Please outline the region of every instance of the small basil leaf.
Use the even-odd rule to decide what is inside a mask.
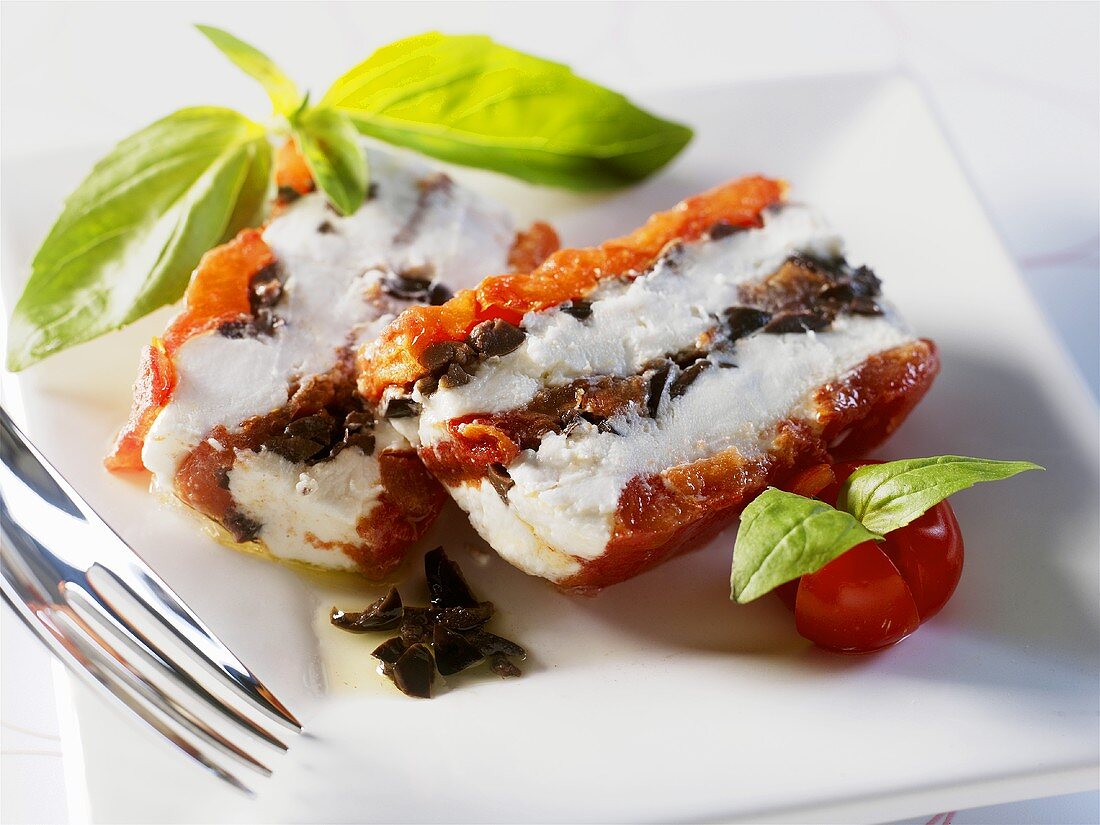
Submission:
[[[341,214],[350,215],[358,209],[364,200],[368,182],[367,161],[354,126],[345,113],[332,109],[320,107],[307,109],[292,120],[292,129],[295,139],[315,182]]]
[[[8,368],[17,371],[55,352],[123,326],[182,296],[191,272],[206,251],[259,219],[266,199],[272,154],[262,127],[229,109],[200,107],[180,110],[118,143],[66,200],[63,211],[33,260],[30,277],[15,308],[9,329]]]
[[[211,26],[197,25],[196,28],[204,35],[237,66],[260,83],[266,91],[277,114],[288,115],[294,111],[302,100],[302,96],[294,82],[268,57],[258,50],[225,31]]]
[[[863,467],[854,472],[842,486],[838,496],[838,507],[850,513],[869,529],[884,534],[910,523],[936,504],[953,494],[981,482],[1005,479],[1025,471],[1045,469],[1033,463],[1024,461],[999,461],[947,455],[897,461]]]
[[[752,601],[782,584],[818,570],[857,544],[882,538],[867,529],[848,513],[837,510],[823,502],[769,487],[743,511],[735,544],[731,580],[731,597],[741,603]]]
[[[362,133],[458,164],[494,170],[532,182],[582,190],[622,186],[647,177],[675,157],[692,137],[691,129],[644,112],[621,95],[577,76],[567,67],[504,47],[483,36],[450,36],[434,32],[403,39],[382,48],[336,81],[321,102],[347,112]]]

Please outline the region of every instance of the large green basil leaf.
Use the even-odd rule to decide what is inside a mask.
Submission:
[[[368,184],[367,162],[356,129],[346,114],[337,110],[324,107],[306,109],[291,119],[293,134],[315,182],[342,215],[353,214],[363,202]]]
[[[211,26],[197,25],[196,28],[204,35],[237,66],[260,83],[268,94],[275,112],[282,115],[289,115],[297,109],[303,98],[296,85],[271,59],[258,50],[225,31]]]
[[[181,110],[126,138],[101,160],[65,202],[63,211],[33,260],[30,277],[9,324],[8,368],[17,371],[55,352],[121,327],[180,297],[196,264],[207,250],[261,219],[270,177],[271,149],[262,127],[228,108],[200,107]]]
[[[936,504],[953,494],[977,483],[1005,479],[1025,471],[1044,469],[1034,463],[1023,461],[1000,461],[948,455],[867,465],[856,470],[843,484],[838,494],[838,507],[850,513],[869,529],[884,534],[910,523]]]
[[[336,81],[321,102],[347,112],[362,133],[451,162],[494,170],[533,182],[582,190],[620,186],[643,179],[670,161],[691,139],[691,129],[645,112],[619,94],[574,75],[568,67],[507,48],[483,36],[451,36],[429,32],[385,46]]]
[[[731,577],[731,597],[741,603],[752,601],[780,585],[816,571],[859,543],[882,538],[867,529],[849,513],[837,510],[823,502],[769,487],[743,511],[735,544]]]

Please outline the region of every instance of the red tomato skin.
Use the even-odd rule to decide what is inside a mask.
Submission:
[[[796,628],[801,635],[824,649],[847,653],[871,652],[896,643],[916,630],[920,623],[916,602],[894,564],[874,542],[865,542],[854,547],[816,572],[802,577],[798,588],[795,606]]]
[[[886,535],[885,540],[880,546],[896,567],[907,584],[915,602],[922,623],[938,613],[954,592],[961,576],[964,558],[964,549],[961,531],[950,504],[944,501],[937,504],[909,524]]]

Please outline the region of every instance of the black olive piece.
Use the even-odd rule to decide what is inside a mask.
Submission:
[[[475,607],[480,603],[473,595],[459,568],[446,554],[442,547],[437,547],[426,554],[424,560],[426,577],[432,606],[440,609],[452,607]]]
[[[252,541],[257,535],[262,526],[260,522],[250,518],[238,511],[231,510],[224,516],[223,525],[233,536],[236,541],[241,543]]]
[[[465,638],[487,656],[498,654],[521,659],[526,659],[527,653],[524,648],[512,641],[484,630],[475,630],[464,634]]]
[[[407,397],[393,397],[388,399],[382,412],[382,417],[391,419],[415,417],[419,415],[421,411],[421,405]]]
[[[371,654],[371,656],[378,659],[384,663],[390,665],[395,664],[409,647],[398,637],[393,637],[380,644]]]
[[[292,462],[298,463],[303,462],[315,456],[325,449],[325,445],[304,437],[280,435],[272,435],[262,444],[270,451],[282,456]]]
[[[714,240],[718,240],[740,232],[746,231],[748,227],[738,226],[725,221],[719,221],[709,228],[708,235],[709,239]]]
[[[359,448],[365,455],[369,456],[373,454],[375,447],[375,437],[373,433],[367,432],[347,432],[341,443],[337,445],[340,449],[355,447]],[[334,449],[334,455],[339,451]]]
[[[292,187],[288,186],[280,186],[277,191],[277,198],[285,203],[292,203],[301,197],[300,193]]]
[[[832,318],[822,313],[806,312],[786,312],[776,315],[764,328],[764,332],[771,334],[802,333],[810,331],[819,331],[827,327],[831,323]]]
[[[485,657],[479,649],[470,643],[459,633],[437,624],[434,629],[432,643],[436,666],[441,675],[446,676],[458,673],[483,661]]]
[[[418,643],[411,646],[405,651],[393,666],[393,677],[395,685],[406,695],[419,698],[431,698],[431,690],[435,677],[435,665],[431,652],[425,644]]]
[[[389,296],[403,300],[426,300],[430,287],[430,279],[421,277],[410,273],[389,273],[382,282],[382,290]]]
[[[327,412],[323,411],[294,420],[287,425],[284,431],[285,435],[307,438],[315,441],[327,443],[332,440],[335,422],[332,416]]]
[[[266,307],[260,307],[255,312],[251,326],[257,334],[269,335],[273,335],[276,330],[283,326],[284,322],[282,318],[274,314],[270,308]]]
[[[881,291],[881,281],[872,270],[862,265],[851,274],[850,281],[853,291],[857,296],[868,297],[875,297],[879,295]]]
[[[438,387],[445,389],[452,389],[467,384],[470,379],[470,375],[464,371],[462,367],[456,363],[451,363],[446,372],[438,379]]]
[[[441,283],[436,283],[431,286],[428,295],[428,303],[433,306],[441,305],[449,300],[453,297],[453,292]]]
[[[855,296],[851,283],[846,281],[844,281],[827,286],[819,292],[818,298],[825,301],[829,301],[841,303],[846,303],[852,300]]]
[[[751,307],[739,306],[727,309],[723,313],[728,334],[731,340],[735,341],[752,333],[765,326],[771,319],[771,314],[763,310]]]
[[[620,432],[613,423],[611,418],[607,418],[599,421],[596,426],[599,432],[610,433],[619,436],[625,435],[621,432]]]
[[[589,318],[592,314],[592,302],[578,299],[569,302],[560,306],[561,311],[581,321]]]
[[[433,372],[444,368],[453,360],[456,354],[456,345],[449,341],[438,341],[428,346],[419,356],[417,360],[424,369]]]
[[[375,182],[371,182],[368,186],[366,196],[366,200],[372,200],[378,196],[379,188],[378,184]]]
[[[435,392],[439,384],[439,378],[429,375],[418,379],[414,385],[414,389],[423,396],[426,397]]]
[[[272,307],[281,299],[283,292],[280,266],[276,263],[268,265],[251,277],[249,285],[249,296],[251,309],[254,313],[261,307]]]
[[[437,626],[441,625],[452,630],[461,631],[467,631],[475,629],[487,623],[494,616],[495,608],[492,602],[482,602],[474,607],[455,607],[442,609],[435,614],[435,621]]]
[[[495,319],[478,324],[472,329],[468,338],[468,343],[479,353],[487,357],[505,355],[517,349],[525,339],[526,335],[522,329],[501,319]]]
[[[671,364],[667,364],[655,370],[650,376],[647,382],[646,397],[646,407],[649,417],[655,418],[666,386],[671,368]]]
[[[507,501],[507,492],[514,486],[514,482],[511,478],[506,468],[501,464],[492,464],[487,467],[486,476],[487,478],[502,500]]]
[[[674,272],[680,268],[686,253],[686,247],[684,243],[680,241],[673,241],[664,248],[655,264],[654,268],[659,265],[664,265],[670,270]]]
[[[224,337],[232,339],[241,339],[255,336],[256,331],[249,321],[241,319],[222,322],[217,329],[218,333]]]
[[[372,428],[374,424],[374,419],[370,412],[357,410],[354,410],[346,414],[344,421],[344,427],[349,432],[355,432],[365,428]]]
[[[321,223],[317,228],[317,232],[321,234],[331,234],[336,232],[336,230],[332,223],[326,220]]]
[[[406,644],[411,645],[430,638],[434,621],[427,608],[413,607],[405,607],[402,616],[399,627],[400,636]]]
[[[504,678],[514,678],[522,675],[522,670],[503,654],[496,654],[490,657],[490,668],[492,672]]]
[[[673,381],[670,386],[669,392],[670,398],[674,399],[682,396],[696,379],[707,369],[711,366],[711,362],[704,360],[699,360],[682,371]]]
[[[391,587],[386,595],[373,602],[360,612],[346,613],[336,608],[331,609],[330,622],[335,626],[351,632],[363,632],[392,629],[401,623],[404,612],[401,598],[396,588]]]
[[[879,316],[883,314],[883,310],[876,302],[869,298],[861,296],[857,296],[850,301],[847,307],[850,312],[858,315],[875,316]]]

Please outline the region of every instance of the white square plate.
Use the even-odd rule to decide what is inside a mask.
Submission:
[[[56,357],[5,385],[5,401],[75,486],[307,724],[252,802],[205,778],[82,693],[79,699],[84,764],[93,816],[106,821],[456,821],[877,820],[1096,787],[1099,744],[1096,408],[1035,308],[914,86],[902,77],[860,75],[692,90],[648,99],[655,109],[694,125],[698,138],[672,168],[639,188],[609,196],[578,197],[531,189],[477,173],[461,175],[507,199],[522,215],[552,218],[571,246],[622,233],[651,213],[722,180],[757,171],[788,178],[795,198],[817,203],[848,238],[852,259],[872,264],[916,330],[940,343],[944,368],[931,393],[881,455],[895,457],[951,453],[1036,460],[1049,470],[966,492],[954,502],[966,536],[967,564],[959,590],[942,614],[896,648],[863,658],[826,655],[803,642],[777,599],[738,608],[727,599],[733,528],[703,549],[590,599],[566,596],[493,558],[479,565],[461,518],[452,512],[436,529],[479,593],[500,606],[500,629],[533,652],[519,681],[473,676],[429,702],[405,699],[375,674],[368,653],[376,639],[342,635],[324,622],[334,599],[350,609],[374,597],[376,589],[333,586],[216,546],[183,514],[162,508],[144,492],[144,480],[110,477],[98,460],[125,413],[139,345],[163,325],[165,314]],[[5,165],[3,246],[6,306],[58,203],[94,155]],[[417,561],[404,574],[420,579]]]

